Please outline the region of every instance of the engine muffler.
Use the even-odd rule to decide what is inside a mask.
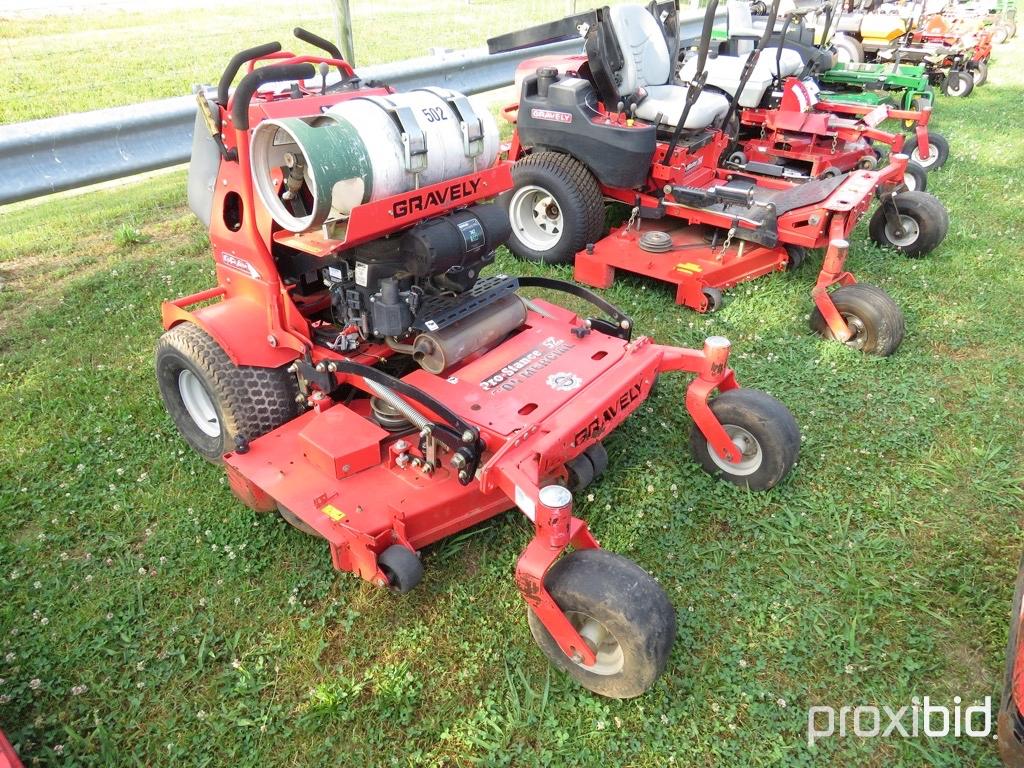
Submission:
[[[416,337],[412,345],[412,358],[424,369],[433,374],[440,374],[475,353],[492,345],[519,327],[527,320],[527,306],[522,297],[512,292],[448,327],[435,331],[423,332]]]

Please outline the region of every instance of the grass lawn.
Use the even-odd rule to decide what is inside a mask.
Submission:
[[[0,97],[0,124],[189,94],[193,83],[216,83],[225,64],[238,49],[278,39],[286,49],[305,53],[315,50],[291,37],[292,27],[301,26],[327,37],[335,36],[331,0],[314,0],[299,4],[282,0],[261,0],[257,5],[243,0],[220,0],[207,10],[175,9],[172,2],[160,2],[144,12],[82,12],[65,15],[4,19],[0,13],[0,54],[7,60],[12,82]],[[371,2],[352,1],[356,62],[363,66],[429,54],[429,47],[465,48],[483,45],[489,36],[549,20],[566,11],[566,2],[552,4],[536,0],[377,0]],[[579,10],[598,3],[577,2]]]
[[[969,739],[830,738],[806,747],[806,711],[811,704],[908,706],[916,695],[944,704],[998,697],[1012,586],[1021,545],[1024,379],[1024,222],[1024,140],[1024,41],[997,49],[988,84],[963,102],[940,99],[934,123],[952,143],[952,161],[930,181],[952,214],[948,239],[925,260],[909,261],[868,245],[865,223],[854,237],[850,265],[862,280],[882,285],[900,302],[907,317],[908,337],[893,359],[871,359],[809,335],[806,320],[817,262],[731,291],[721,312],[704,317],[675,306],[667,286],[623,278],[606,294],[658,340],[697,347],[711,333],[731,337],[740,382],[768,390],[786,402],[804,430],[802,457],[791,479],[767,495],[752,495],[705,476],[688,457],[683,378],[665,379],[653,398],[607,442],[612,468],[576,506],[605,546],[637,560],[660,579],[677,607],[681,629],[666,673],[647,695],[627,702],[600,700],[553,672],[531,640],[511,569],[530,532],[523,515],[512,512],[426,550],[424,584],[402,599],[332,570],[326,548],[273,516],[252,514],[233,498],[220,471],[188,451],[159,403],[152,364],[160,300],[209,287],[213,268],[204,231],[186,207],[182,172],[85,195],[40,201],[0,213],[0,725],[25,757],[54,765],[405,765],[995,766],[994,742]],[[207,78],[259,22],[256,16],[240,20],[238,40],[194,55]],[[430,42],[447,43],[454,27],[430,29]],[[17,51],[15,92],[29,88]],[[5,103],[5,120],[38,116],[30,103],[13,118]],[[96,98],[121,100],[122,94],[96,87]],[[500,270],[527,271],[503,254]],[[59,27],[46,34],[86,34]]]

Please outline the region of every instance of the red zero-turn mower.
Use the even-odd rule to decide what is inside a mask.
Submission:
[[[927,130],[932,109],[898,110],[885,105],[840,104],[818,99],[819,90],[800,54],[784,46],[793,15],[787,17],[778,36],[774,31],[779,0],[771,5],[765,29],[756,46],[745,56],[720,55],[707,60],[705,67],[705,87],[723,92],[730,100],[730,109],[723,122],[737,139],[727,152],[725,167],[749,173],[795,180],[804,180],[834,176],[858,169],[874,170],[882,157],[875,144],[888,146],[890,154],[901,153],[931,159],[927,165],[910,160],[904,171],[903,184],[910,190],[925,191],[928,171],[941,167],[948,155],[948,144],[942,136]],[[914,137],[905,148],[905,136],[881,130],[878,126],[891,118],[915,126]],[[697,78],[696,56],[684,64],[679,75],[690,83]],[[767,47],[770,39],[776,41],[772,48]]]
[[[669,347],[632,335],[631,319],[590,291],[560,280],[479,275],[510,232],[505,207],[490,201],[512,187],[511,164],[499,159],[498,127],[487,111],[475,111],[463,95],[435,88],[402,93],[362,83],[332,44],[298,29],[297,36],[327,51],[328,58],[283,53],[275,43],[244,51],[231,60],[213,104],[203,97],[189,179],[191,204],[208,225],[216,262],[217,287],[163,304],[165,333],[157,347],[156,368],[162,399],[184,438],[204,457],[224,463],[233,492],[253,510],[277,511],[295,527],[327,541],[334,567],[404,594],[423,576],[419,549],[516,506],[533,522],[534,535],[514,569],[535,639],[553,663],[591,690],[612,697],[637,696],[664,670],[675,633],[675,612],[658,583],[635,563],[601,549],[583,520],[573,516],[573,494],[607,469],[603,440],[646,400],[660,373],[693,372],[685,403],[695,422],[690,445],[703,469],[749,489],[770,489],[788,473],[798,453],[800,433],[788,409],[765,393],[739,388],[728,365],[729,342],[711,337],[700,351]],[[584,318],[548,301],[519,294],[525,287],[565,293],[594,306],[607,317]],[[249,70],[230,99],[229,86],[243,63]],[[338,69],[340,80],[327,84],[330,68]]]
[[[10,743],[6,738],[3,732],[0,730],[0,768],[23,768],[22,764]]]
[[[1010,768],[1024,768],[1024,556],[1020,562],[1010,617],[1009,637],[1003,688],[998,718],[998,741],[999,751],[1004,763]]]
[[[892,354],[902,341],[904,325],[899,306],[880,288],[858,283],[844,267],[849,235],[877,192],[883,202],[872,218],[870,232],[875,241],[914,256],[929,252],[945,236],[945,212],[925,193],[905,191],[902,180],[908,157],[896,154],[886,168],[803,182],[738,173],[720,168],[730,137],[720,127],[730,108],[727,96],[704,89],[706,59],[717,1],[710,0],[702,33],[694,82],[684,85],[672,82],[676,54],[670,41],[677,40],[675,2],[655,6],[656,15],[639,6],[623,5],[597,10],[488,41],[492,53],[542,41],[568,38],[585,28],[586,57],[570,56],[545,64],[523,79],[510,157],[518,161],[514,170],[515,190],[508,203],[513,233],[508,247],[519,257],[549,263],[575,261],[576,280],[599,287],[609,287],[618,268],[675,284],[677,302],[703,312],[718,308],[724,288],[800,264],[807,248],[827,248],[813,295],[812,329],[821,334],[878,355]],[[630,220],[602,238],[605,199],[631,206]]]

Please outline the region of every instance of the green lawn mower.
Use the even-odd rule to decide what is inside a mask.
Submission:
[[[818,80],[822,87],[820,96],[823,100],[872,105],[884,103],[902,110],[919,110],[934,103],[934,92],[924,66],[908,64],[854,63],[836,63],[832,68],[820,74]]]

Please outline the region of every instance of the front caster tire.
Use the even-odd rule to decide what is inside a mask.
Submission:
[[[508,209],[512,232],[507,245],[513,254],[527,261],[548,264],[571,263],[578,252],[599,238],[604,226],[604,201],[596,179],[582,163],[570,156],[554,152],[537,152],[517,161],[512,171],[514,185],[512,194],[508,198]]]
[[[832,300],[854,334],[845,344],[864,353],[885,357],[893,354],[902,342],[905,331],[905,324],[902,312],[894,300],[880,287],[858,283],[839,288],[830,294]],[[835,338],[820,311],[816,306],[810,317],[810,327],[817,334],[827,339]]]
[[[736,464],[718,455],[695,423],[691,431],[690,446],[694,457],[705,471],[714,476],[718,476],[740,487],[755,491],[769,490],[785,478],[792,468],[798,456],[800,445],[800,433],[798,425],[788,408],[774,397],[755,389],[740,388],[723,392],[710,402],[710,408],[734,443],[742,450],[741,460]]]
[[[895,195],[894,203],[897,209],[902,230],[889,222],[884,209],[884,201],[874,212],[869,222],[869,235],[873,242],[882,247],[891,247],[911,258],[918,258],[928,254],[943,241],[947,233],[949,224],[948,213],[938,198],[926,192],[910,191]]]
[[[378,555],[377,562],[379,567],[384,573],[388,581],[387,585],[389,590],[397,594],[405,594],[419,584],[422,579],[424,569],[420,558],[413,552],[404,546],[395,544],[390,546]]]
[[[941,168],[948,159],[950,150],[948,141],[940,134],[929,131],[928,136],[929,147],[926,157],[919,147],[916,134],[912,134],[904,144],[902,152],[910,157],[910,160],[928,172]]]
[[[969,72],[963,71],[950,71],[944,81],[942,87],[944,95],[956,98],[964,98],[970,95],[974,89],[975,83],[973,76]]]
[[[528,622],[535,641],[554,666],[594,693],[611,698],[624,699],[639,696],[651,687],[666,667],[676,633],[676,618],[674,609],[663,589],[646,571],[622,556],[600,549],[582,549],[564,556],[551,567],[543,581],[553,599],[597,656],[596,663],[589,668],[577,663],[565,655],[532,609],[528,609]]]
[[[155,367],[161,397],[178,430],[193,449],[211,462],[220,462],[224,454],[236,449],[236,436],[251,440],[274,429],[298,415],[296,382],[285,370],[235,365],[217,342],[199,327],[191,323],[181,323],[162,335],[156,347]]]
[[[975,86],[979,87],[983,85],[987,82],[988,72],[988,65],[986,61],[981,60],[976,63],[972,73]]]
[[[926,191],[927,185],[927,172],[915,162],[909,162],[906,167],[904,175],[904,184],[908,191],[917,191],[921,192]]]

